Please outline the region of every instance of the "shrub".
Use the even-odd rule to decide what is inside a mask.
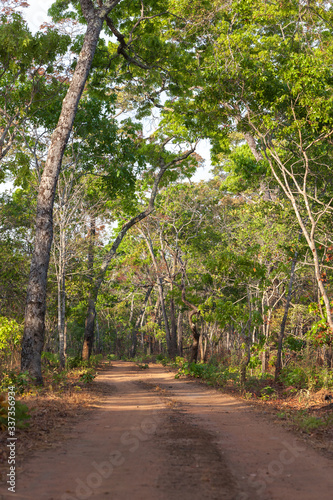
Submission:
[[[17,400],[15,402],[15,428],[25,428],[30,424],[26,421],[31,418],[28,412],[28,407],[24,404]],[[8,404],[5,394],[0,394],[0,428],[4,431],[8,426]]]
[[[118,359],[116,355],[117,354],[109,354],[108,353],[107,358],[109,361],[114,361]]]
[[[232,381],[235,385],[239,383],[239,372],[238,368],[226,367],[222,365],[207,364],[201,363],[191,363],[184,361],[181,365],[175,378],[188,375],[193,377],[200,378],[207,381],[209,385],[213,385],[224,386],[228,381]]]
[[[138,368],[143,369],[147,369],[150,367],[148,366],[150,365],[146,364],[137,363]]]
[[[70,369],[76,368],[82,366],[82,361],[81,357],[77,355],[78,356],[68,356],[66,360],[66,366],[69,370]]]
[[[15,320],[9,320],[8,318],[1,316],[0,319],[0,351],[7,353],[9,353],[20,345],[23,333],[23,326],[18,324]]]
[[[53,382],[57,385],[62,386],[63,386],[66,384],[67,380],[67,372],[65,371],[57,372],[56,370],[52,375]]]
[[[333,387],[333,373],[331,369],[302,365],[289,365],[283,368],[280,377],[281,382],[287,386],[293,386],[299,389],[317,390],[321,388],[330,389]]]
[[[88,364],[93,367],[97,367],[100,362],[102,361],[103,357],[103,355],[101,354],[98,354],[90,356]]]
[[[97,375],[97,373],[92,369],[87,369],[80,374],[80,381],[81,381],[86,384],[89,383],[91,383]]]
[[[54,353],[48,352],[42,352],[41,358],[43,363],[51,367],[55,367],[59,366],[59,355]]]
[[[305,411],[304,410],[300,410],[297,414],[297,415],[293,417],[293,421],[299,428],[308,433],[316,429],[318,429],[322,427],[326,427],[327,425],[331,424],[330,419],[326,421],[319,417],[311,415],[307,415]]]
[[[307,377],[303,367],[302,366],[290,365],[291,366],[284,367],[281,372],[280,376],[280,380],[282,381],[284,385],[297,387],[298,389],[307,388]]]
[[[32,381],[28,371],[20,372],[13,370],[12,371],[4,372],[2,378],[0,386],[0,391],[6,391],[8,387],[13,386],[15,387],[15,392],[22,395]]]

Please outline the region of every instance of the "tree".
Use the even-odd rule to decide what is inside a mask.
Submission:
[[[139,8],[130,1],[122,0],[108,0],[96,3],[92,0],[74,0],[70,3],[75,8],[65,13],[68,17],[75,18],[87,26],[82,45],[68,90],[63,102],[58,124],[53,133],[41,180],[37,203],[35,248],[32,259],[27,298],[25,328],[22,346],[22,369],[28,369],[35,378],[37,383],[42,383],[40,364],[40,355],[43,344],[45,311],[46,285],[50,251],[52,240],[52,216],[55,191],[64,152],[76,114],[78,104],[85,87],[89,75],[103,25],[106,21],[108,33],[116,37],[118,43],[109,45],[112,52],[111,58],[104,42],[100,42],[96,56],[96,65],[90,77],[92,86],[97,89],[106,82],[105,71],[106,67],[114,67],[113,60],[122,57],[127,76],[133,76],[128,70],[129,64],[140,71],[154,70],[154,78],[164,86],[165,80],[170,80],[172,76],[168,69],[162,70],[160,60],[161,53],[165,58],[169,54],[177,55],[176,42],[170,44],[166,23],[162,18],[168,16],[167,3],[150,0],[145,6],[142,2]],[[57,1],[52,9],[55,22],[60,19],[70,4],[69,1]],[[145,42],[137,47],[138,40]],[[134,37],[136,30],[141,36]],[[119,32],[122,26],[126,32]],[[112,11],[113,19],[108,16]],[[104,71],[104,78],[100,78]],[[127,42],[124,33],[128,36]]]
[[[86,360],[90,357],[92,349],[94,336],[94,328],[96,312],[95,307],[100,288],[102,284],[110,264],[116,255],[117,250],[128,230],[150,215],[154,210],[154,206],[160,183],[165,174],[174,167],[184,164],[187,165],[186,159],[190,159],[195,150],[195,145],[185,152],[179,155],[171,153],[165,150],[165,146],[174,138],[167,138],[162,143],[148,145],[146,152],[150,154],[153,170],[155,170],[155,162],[158,166],[158,171],[152,175],[153,184],[148,202],[146,207],[123,224],[117,236],[113,242],[110,249],[105,256],[92,285],[90,292],[85,328],[84,340],[82,354],[82,358]]]
[[[324,303],[328,328],[333,332],[333,323],[329,296],[323,273],[320,246],[324,247],[320,227],[325,227],[327,216],[332,210],[331,168],[332,148],[332,101],[333,91],[330,67],[332,40],[331,36],[332,7],[325,2],[302,2],[298,0],[287,0],[277,3],[265,3],[257,1],[224,3],[218,0],[209,5],[204,3],[202,12],[197,12],[192,2],[182,2],[181,8],[190,17],[190,21],[177,29],[190,41],[197,39],[196,50],[198,58],[192,97],[168,104],[174,114],[188,113],[189,126],[198,127],[198,116],[204,133],[212,140],[214,156],[226,147],[230,131],[239,131],[247,143],[252,159],[248,153],[242,155],[250,169],[247,173],[258,179],[267,173],[290,203],[312,255],[316,279]]]
[[[0,12],[0,136],[0,161],[2,161],[2,176],[4,175],[6,167],[10,168],[10,162],[4,162],[5,157],[10,153],[11,159],[16,156],[22,168],[25,164],[24,141],[28,121],[41,125],[43,121],[50,121],[44,111],[45,107],[59,100],[64,91],[65,71],[62,59],[70,42],[70,36],[58,33],[57,29],[49,29],[45,32],[39,32],[32,36],[22,15],[17,9],[23,2],[13,2],[2,0],[2,8]]]

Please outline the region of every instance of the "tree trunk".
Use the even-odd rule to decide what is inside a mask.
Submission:
[[[240,383],[241,387],[244,387],[246,381],[247,375],[247,367],[250,361],[251,357],[251,342],[252,338],[251,334],[252,326],[252,295],[249,286],[247,286],[247,294],[249,313],[249,318],[247,322],[247,334],[245,334],[245,342],[247,350],[246,358],[244,357],[241,363],[240,372]]]
[[[41,368],[41,354],[44,344],[47,278],[53,233],[53,207],[56,187],[65,148],[67,144],[77,110],[78,104],[86,82],[103,23],[103,18],[95,15],[93,7],[89,12],[88,25],[80,55],[67,93],[63,103],[61,112],[57,126],[51,137],[51,142],[38,193],[37,204],[35,243],[31,264],[26,303],[24,333],[22,342],[21,361],[21,371],[28,371],[38,385],[43,383]]]
[[[193,340],[192,342],[191,353],[191,357],[190,361],[196,363],[198,359],[199,343],[200,335],[197,330],[196,324],[194,323],[192,318],[193,316],[198,314],[198,312],[194,310],[190,310],[192,311],[189,311],[189,323],[192,335]]]
[[[84,339],[82,351],[82,360],[89,360],[92,351],[94,339],[94,331],[96,312],[95,306],[95,302],[94,298],[89,298],[88,305],[88,309],[86,318],[85,322],[85,326]]]
[[[96,343],[95,348],[97,353],[100,353],[101,349],[101,342],[99,326],[98,320],[98,316],[96,315],[95,321],[96,327]]]
[[[169,357],[174,357],[175,354],[172,352],[171,345],[171,339],[168,319],[166,311],[165,303],[164,299],[163,280],[160,276],[157,281],[158,283],[159,296],[163,318],[165,331],[166,333],[166,338],[167,350]]]
[[[186,298],[185,279],[185,275],[186,271],[184,263],[183,264],[181,260],[179,255],[178,258],[182,266],[181,271],[181,292],[182,302],[191,309],[188,314],[189,321],[189,325],[191,330],[193,340],[191,350],[191,359],[190,357],[191,362],[197,362],[198,358],[198,354],[200,334],[197,330],[196,324],[194,323],[192,319],[194,315],[200,316],[200,312],[198,308],[194,305],[189,302]]]
[[[92,352],[94,339],[94,328],[95,324],[96,312],[95,306],[96,300],[94,296],[94,256],[95,250],[96,228],[96,219],[94,215],[91,215],[90,220],[89,240],[88,261],[88,278],[90,283],[90,287],[87,314],[85,324],[85,328],[83,345],[82,352],[82,360],[89,360],[90,356]]]
[[[199,339],[199,344],[200,360],[202,362],[204,362],[204,349],[203,336],[203,332],[201,332]]]
[[[148,287],[145,297],[144,302],[144,303],[136,321],[136,322],[132,331],[132,343],[130,353],[130,357],[134,357],[136,355],[137,341],[137,332],[140,325],[147,306],[148,301],[151,293],[153,289],[152,285]]]
[[[332,368],[333,360],[332,344],[331,344],[326,348],[325,353],[325,357],[327,366],[330,370]]]
[[[164,326],[166,334],[166,338],[167,348],[168,354],[172,359],[176,354],[172,348],[171,342],[171,338],[169,324],[165,306],[163,286],[163,278],[159,276],[158,277],[159,271],[153,247],[150,237],[145,234],[141,229],[140,231],[144,238],[147,244],[152,260],[157,277],[157,282],[162,313],[163,314]]]
[[[180,311],[178,315],[177,326],[177,346],[178,354],[179,356],[183,356],[183,348],[182,341],[183,333],[182,314]]]
[[[292,289],[295,276],[295,271],[298,254],[298,251],[296,250],[292,263],[287,297],[284,311],[284,315],[281,323],[280,332],[278,342],[278,347],[276,363],[275,368],[275,381],[277,381],[282,369],[282,353],[283,341],[285,333],[285,328],[291,301]],[[299,241],[301,236],[300,232]]]
[[[291,177],[293,185],[298,186],[298,190],[301,194],[303,198],[307,213],[307,217],[309,220],[311,225],[310,232],[307,228],[302,216],[294,194],[285,178],[285,184],[280,178],[276,171],[274,164],[271,158],[266,153],[266,158],[269,162],[273,174],[278,183],[281,187],[291,203],[300,227],[310,249],[313,260],[316,280],[322,297],[324,302],[327,318],[327,322],[332,332],[333,332],[333,320],[330,302],[322,279],[316,240],[315,233],[320,217],[312,213],[309,198],[305,188],[306,188],[306,181],[309,173],[308,168],[308,158],[306,162],[306,168],[301,189],[298,185],[295,176],[289,172],[288,175]],[[277,156],[273,154],[273,157],[281,169],[281,165]],[[321,216],[325,213],[326,209],[323,209]],[[305,150],[301,151],[305,156]],[[282,169],[284,173],[284,166]]]
[[[66,358],[65,318],[66,296],[66,292],[65,287],[66,283],[65,279],[66,249],[65,230],[61,226],[60,231],[59,273],[58,280],[58,323],[59,345],[59,352],[60,366],[62,369],[65,368]]]
[[[247,346],[247,357],[242,360],[240,368],[240,384],[242,388],[244,387],[247,377],[247,367],[250,361],[251,357],[250,345],[248,341]]]
[[[175,306],[173,297],[171,295],[170,302],[170,317],[171,321],[170,342],[170,357],[173,358],[177,355],[178,350],[177,345],[177,326],[175,314]],[[171,286],[171,293],[172,291],[172,284]]]

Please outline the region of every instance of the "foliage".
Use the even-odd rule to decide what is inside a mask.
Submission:
[[[291,364],[281,370],[280,381],[287,387],[292,386],[298,389],[302,389],[317,390],[321,388],[329,389],[333,387],[333,375],[332,371],[326,368],[321,368],[313,366],[308,366],[305,364]]]
[[[89,362],[89,366],[93,368],[96,368],[101,362],[103,358],[103,355],[101,354],[95,354],[91,356],[90,357]]]
[[[103,354],[95,354],[90,357],[89,361],[85,360],[82,360],[81,356],[68,356],[66,360],[66,367],[69,369],[84,368],[88,368],[90,367],[95,368],[99,365],[103,358]]]
[[[82,362],[82,360],[80,356],[67,356],[66,361],[66,366],[68,369],[72,369],[77,368],[81,366],[84,366],[88,363],[86,362]],[[81,364],[84,363],[84,365]]]
[[[138,368],[144,370],[144,369],[148,369],[149,368],[149,364],[145,363],[146,364],[137,363]]]
[[[114,354],[108,354],[107,357],[108,360],[111,361],[115,361],[117,360],[117,356]]]
[[[84,383],[85,384],[91,383],[97,375],[97,374],[93,368],[86,368],[80,375],[80,381]]]
[[[41,357],[42,361],[46,366],[51,367],[58,367],[59,365],[59,355],[51,352],[47,352],[43,351]]]
[[[2,316],[0,319],[0,351],[1,351],[7,354],[17,348],[20,344],[22,337],[23,331],[23,327],[16,322],[15,320],[11,320],[7,318]]]
[[[178,378],[182,376],[191,376],[197,378],[201,378],[207,381],[208,385],[220,386],[221,387],[225,386],[229,381],[236,385],[239,383],[239,368],[228,367],[221,365],[198,363],[190,363],[186,361],[182,361],[180,365],[178,372],[175,377]]]
[[[24,184],[26,175],[29,170],[29,156],[22,140],[22,135],[29,141],[27,122],[41,126],[54,125],[61,106],[65,85],[63,57],[67,50],[70,43],[69,35],[61,34],[57,27],[50,28],[32,35],[21,13],[9,10],[1,12],[0,35],[0,68],[1,72],[0,85],[0,125],[1,131],[0,156],[2,160],[1,181],[6,170],[11,172],[18,182]],[[47,105],[49,109],[50,113],[46,111]]]
[[[29,386],[33,381],[29,375],[28,371],[22,372],[17,371],[19,370],[12,370],[10,371],[6,371],[2,373],[0,388],[0,391],[6,391],[8,387],[13,386],[15,387],[15,392],[19,394],[23,394],[27,390]]]
[[[178,376],[186,375],[201,378],[214,385],[239,384],[240,364],[247,369],[246,390],[266,399],[275,396],[271,374],[259,374],[266,352],[268,369],[274,365],[293,259],[297,257],[291,307],[284,330],[282,384],[302,390],[332,386],[332,331],[329,325],[330,309],[320,295],[332,300],[332,265],[331,183],[333,104],[331,7],[322,0],[317,1],[315,11],[309,3],[287,0],[276,3],[236,0],[232,2],[175,0],[138,2],[123,0],[112,12],[112,21],[126,41],[126,56],[107,23],[103,27],[108,38],[100,39],[65,153],[55,204],[54,235],[48,289],[46,345],[42,359],[55,383],[62,383],[64,373],[58,373],[58,319],[60,266],[64,264],[62,312],[67,326],[67,369],[87,369],[87,382],[101,358],[92,356],[88,364],[77,355],[82,345],[88,298],[116,238],[121,235],[123,224],[145,208],[160,165],[175,161],[179,152],[201,138],[209,138],[214,179],[197,183],[186,181],[203,162],[198,154],[173,164],[162,179],[154,210],[139,226],[151,241],[156,255],[156,270],[142,239],[142,233],[133,227],[117,251],[102,284],[96,305],[99,333],[97,349],[110,359],[130,360],[132,339],[138,339],[140,355],[134,359],[142,368],[154,359],[179,370]],[[3,15],[0,30],[0,109],[0,130],[7,133],[0,144],[4,156],[0,181],[9,173],[19,188],[0,197],[0,307],[0,350],[4,359],[19,347],[24,306],[34,234],[32,215],[36,209],[36,192],[50,141],[75,62],[64,63],[80,51],[86,23],[77,0],[56,1],[50,10],[54,23],[33,35],[19,13]],[[218,363],[187,362],[193,339],[187,316],[191,307],[197,311],[192,320],[202,337],[202,360],[217,358]],[[187,356],[171,359],[166,356],[166,322],[170,322]],[[162,279],[166,317],[161,313],[160,296],[155,283]],[[93,216],[97,222],[92,252],[89,222]],[[62,33],[75,25],[82,32],[70,38]],[[142,307],[147,289],[153,287],[143,314]],[[328,368],[315,367],[315,357]],[[65,241],[65,251],[60,253],[60,239]],[[143,7],[146,18],[138,23]],[[93,266],[86,265],[93,253]],[[314,237],[310,247],[307,234]]]
[[[309,312],[317,317],[322,316],[318,321],[314,321],[308,333],[308,337],[314,346],[321,346],[325,345],[328,346],[332,345],[333,333],[327,321],[327,314],[323,302],[322,297],[318,303],[311,303],[309,306]],[[333,306],[333,302],[331,302],[331,306]]]
[[[28,412],[29,411],[27,406],[18,400],[15,400],[15,427],[21,429],[26,428],[30,423],[26,421],[32,418]],[[6,400],[6,395],[0,393],[0,426],[1,430],[5,430],[8,426],[8,403]]]
[[[326,418],[319,417],[312,415],[308,415],[306,411],[300,410],[293,416],[292,420],[295,425],[303,431],[309,434],[313,431],[317,429],[324,428],[332,424],[332,416],[330,415]]]

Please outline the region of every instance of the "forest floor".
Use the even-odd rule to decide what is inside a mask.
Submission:
[[[17,446],[16,493],[9,493],[5,484],[0,487],[0,500],[84,500],[88,499],[139,500],[211,500],[215,499],[234,500],[299,500],[332,499],[333,485],[333,468],[332,437],[329,432],[318,434],[295,434],[277,422],[272,406],[240,399],[192,380],[174,378],[174,374],[160,365],[150,364],[148,369],[141,369],[133,363],[118,361],[99,370],[99,375],[89,387],[70,391],[26,398],[29,407],[33,407],[30,428],[17,431]],[[3,431],[2,471],[7,467],[6,437]],[[317,405],[318,412],[325,411]]]

